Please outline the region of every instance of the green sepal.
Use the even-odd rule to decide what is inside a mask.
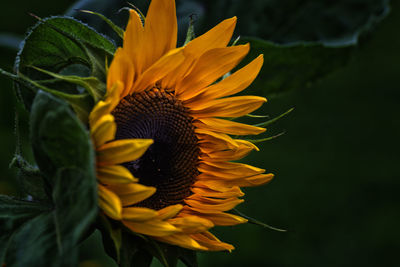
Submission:
[[[276,122],[280,119],[284,117],[290,113],[295,109],[293,108],[292,108],[287,111],[281,114],[274,118],[264,122],[253,125],[254,126],[260,127],[264,127],[264,128]],[[268,117],[267,115],[266,117]]]
[[[241,212],[236,209],[233,209],[232,211],[233,213],[242,217],[248,220],[249,223],[257,225],[262,227],[265,228],[276,231],[281,232],[286,232],[287,230],[274,227],[262,222],[248,216]]]
[[[190,16],[189,19],[189,24],[187,32],[186,37],[184,44],[184,46],[188,43],[194,39],[195,39],[194,26],[194,20],[192,16]]]
[[[53,83],[57,82],[57,80],[44,80],[40,82],[29,79],[29,78],[21,73],[17,75],[10,73],[0,69],[0,73],[10,78],[18,84],[22,85],[26,88],[29,88],[31,93],[32,91],[35,95],[39,90],[49,93],[62,99],[68,102],[74,110],[77,115],[82,122],[86,123],[91,109],[93,105],[93,101],[88,93],[78,94],[72,94],[49,88],[42,84]]]
[[[286,133],[284,132],[271,136],[263,138],[255,139],[246,139],[246,138],[242,140],[244,140],[250,142],[254,144],[260,143],[272,140],[281,136]]]
[[[72,75],[63,75],[55,73],[33,66],[31,67],[33,68],[50,76],[51,76],[56,79],[75,84],[79,86],[81,86],[91,95],[94,100],[95,103],[99,101],[104,95],[106,91],[106,85],[103,81],[102,83],[98,78],[92,76],[88,77],[83,77]]]
[[[78,10],[81,12],[91,14],[99,17],[110,26],[121,39],[125,38],[124,37],[124,30],[115,24],[109,19],[105,16],[99,13],[93,11],[85,10]]]

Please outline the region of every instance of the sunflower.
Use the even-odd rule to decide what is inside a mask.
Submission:
[[[103,100],[98,102],[90,114],[89,121],[91,136],[95,147],[100,208],[110,218],[119,221],[133,232],[150,236],[157,240],[186,248],[198,250],[232,250],[234,246],[220,241],[207,230],[215,226],[229,226],[247,222],[246,219],[226,212],[244,201],[239,198],[244,195],[240,187],[261,185],[273,179],[273,174],[264,174],[265,170],[244,164],[233,162],[246,156],[250,151],[259,149],[247,140],[233,139],[231,135],[251,135],[263,133],[265,129],[224,119],[244,116],[260,107],[267,99],[256,96],[230,96],[243,90],[255,79],[263,63],[262,55],[226,78],[220,78],[233,69],[249,52],[249,45],[227,46],[232,36],[236,23],[236,17],[225,20],[204,34],[194,39],[183,47],[177,48],[177,20],[174,0],[152,0],[144,24],[135,10],[130,10],[130,16],[124,36],[123,46],[117,49],[107,75],[107,93]]]

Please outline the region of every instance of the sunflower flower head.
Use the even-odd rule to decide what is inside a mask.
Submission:
[[[243,201],[241,187],[265,184],[273,178],[273,174],[265,174],[265,170],[241,163],[235,162],[258,148],[251,142],[231,137],[263,133],[266,129],[236,122],[230,119],[243,116],[259,108],[267,99],[256,96],[231,96],[247,88],[256,77],[263,63],[262,55],[224,79],[222,77],[236,67],[249,51],[249,45],[227,46],[231,39],[236,23],[236,17],[225,20],[204,34],[194,39],[182,47],[177,48],[177,20],[174,0],[152,0],[144,24],[135,10],[130,10],[130,18],[124,34],[123,46],[117,49],[107,74],[107,93],[103,100],[99,101],[90,113],[89,122],[91,137],[96,150],[96,165],[100,208],[110,219],[120,222],[133,233],[147,235],[159,241],[194,250],[233,250],[233,245],[222,242],[208,231],[215,226],[229,226],[247,222],[245,218],[227,212]]]

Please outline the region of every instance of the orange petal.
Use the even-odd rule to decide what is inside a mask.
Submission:
[[[250,63],[244,67],[229,76],[223,80],[217,83],[196,92],[196,97],[189,101],[202,101],[220,98],[238,93],[248,87],[254,80],[257,76],[263,64],[263,55],[260,55]]]
[[[130,14],[129,20],[124,35],[124,39],[123,48],[128,56],[129,60],[131,60],[135,68],[137,77],[142,71],[144,62],[144,53],[142,52],[144,48],[143,41],[144,30],[141,19],[139,15],[136,11],[131,9]]]
[[[131,221],[136,222],[146,221],[155,218],[157,215],[157,211],[156,211],[152,209],[141,207],[127,207],[122,209],[122,216],[123,220]]]
[[[230,251],[234,249],[232,245],[222,242],[209,232],[202,232],[204,233],[199,233],[190,235],[193,239],[197,241],[201,246],[207,247],[207,250],[214,251],[219,251],[226,250]]]
[[[162,242],[167,243],[189,249],[194,250],[207,250],[207,248],[203,246],[202,247],[199,243],[189,236],[185,234],[176,234],[167,236],[159,237],[154,238]]]
[[[223,98],[221,99],[192,104],[186,104],[191,109],[190,113],[196,118],[215,117],[240,117],[249,113],[257,109],[264,103],[267,101],[264,97],[254,96],[234,96],[236,97]]]
[[[162,209],[158,210],[158,219],[163,220],[168,219],[174,217],[182,210],[183,206],[181,204],[178,204],[174,205],[168,206]]]
[[[118,81],[120,81],[124,84],[124,88],[121,93],[120,98],[122,98],[127,95],[131,88],[133,83],[135,73],[133,64],[131,60],[129,59],[129,55],[127,54],[126,49],[118,48],[115,54],[107,75],[107,87],[110,88]]]
[[[161,58],[147,69],[141,76],[139,80],[135,84],[135,86],[131,89],[130,93],[134,93],[141,92],[155,85],[155,83],[162,79],[164,77],[170,72],[174,70],[179,64],[181,64],[184,58],[182,51],[182,48],[178,48],[170,51]]]
[[[216,211],[214,212],[221,211],[227,211],[232,209],[245,200],[234,198],[236,199],[229,199],[231,200],[224,203],[219,204],[207,203],[197,200],[185,199],[184,201],[190,206],[198,209],[204,211],[204,210],[209,211]]]
[[[249,51],[249,45],[243,45],[221,48],[216,48],[208,51],[200,57],[191,71],[176,87],[176,93],[180,100],[187,100],[195,96],[197,91],[209,85],[228,72],[240,62]]]
[[[145,54],[145,62],[143,70],[145,70],[159,59],[170,50],[176,47],[177,37],[177,23],[175,1],[169,0],[152,0],[147,13],[144,30],[144,45],[146,46],[143,51]]]
[[[256,135],[265,132],[265,128],[258,127],[241,123],[236,122],[222,119],[214,118],[201,118],[196,121],[195,120],[194,125],[198,128],[200,128],[222,133],[234,135]]]
[[[196,55],[200,55],[209,50],[215,48],[220,48],[224,47],[228,44],[232,37],[232,35],[236,25],[237,19],[236,17],[232,17],[232,18],[224,20],[207,32],[188,43],[185,48],[185,53]]]
[[[206,231],[207,230],[214,226],[214,224],[209,220],[196,216],[192,216],[188,215],[190,216],[185,216],[177,218],[170,219],[167,221],[176,227],[182,230],[182,232],[188,234]]]

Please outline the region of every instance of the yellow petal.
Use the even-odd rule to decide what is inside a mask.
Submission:
[[[178,204],[174,205],[168,206],[162,209],[158,210],[158,219],[163,220],[175,217],[182,209],[184,207],[180,204]]]
[[[93,127],[99,119],[105,115],[109,114],[118,104],[120,100],[120,95],[123,89],[124,84],[120,81],[116,81],[111,88],[107,88],[107,92],[105,97],[105,101],[99,101],[95,106],[91,112],[89,116],[89,123],[91,127]]]
[[[128,184],[121,184],[109,185],[108,188],[114,192],[119,196],[123,206],[126,206],[135,204],[146,199],[152,195],[156,192],[156,188],[136,183],[132,183]]]
[[[189,249],[194,250],[207,250],[207,248],[205,247],[200,245],[199,243],[189,236],[185,234],[176,234],[172,235],[154,238],[162,242],[167,243]]]
[[[238,147],[234,149],[228,150],[214,150],[211,145],[211,147],[205,149],[203,146],[206,144],[201,144],[200,149],[203,153],[198,157],[202,160],[209,162],[220,162],[237,160],[242,158],[249,154],[250,152],[256,148],[250,145],[254,145],[249,142],[247,144],[246,141],[237,139],[235,140],[238,145]]]
[[[260,55],[250,63],[244,67],[229,76],[223,80],[217,83],[196,92],[195,93],[195,98],[189,101],[202,101],[220,98],[238,93],[248,87],[254,80],[257,76],[263,64],[263,55]]]
[[[226,250],[230,251],[234,249],[232,245],[222,242],[209,232],[202,232],[204,233],[199,233],[190,235],[193,239],[197,241],[201,246],[207,247],[207,250],[214,251],[221,251]]]
[[[236,185],[242,187],[247,187],[258,186],[263,185],[269,182],[274,178],[274,174],[270,173],[271,174],[262,174],[246,178],[247,179],[240,179],[232,181],[231,184]]]
[[[196,216],[189,216],[191,215],[177,218],[170,219],[167,221],[176,227],[182,230],[182,232],[188,234],[206,231],[207,230],[214,226],[214,224],[209,220]]]
[[[249,113],[259,108],[267,100],[263,97],[255,96],[236,96],[232,97],[209,101],[205,101],[200,103],[186,104],[191,109],[191,113],[195,118],[216,117],[240,117]]]
[[[223,179],[209,180],[205,180],[201,181],[202,183],[206,184],[211,187],[216,188],[227,188],[235,186],[244,187],[260,186],[269,182],[273,179],[274,175],[272,174],[260,174],[254,176],[242,178],[243,179]],[[200,181],[198,181],[194,183],[194,187],[198,185]]]
[[[136,76],[142,72],[144,61],[144,53],[141,51],[144,49],[143,44],[143,40],[144,30],[141,19],[139,15],[136,11],[131,9],[130,14],[129,20],[124,35],[124,39],[123,48],[127,53],[129,58],[133,63],[136,72]]]
[[[135,182],[139,181],[138,180],[137,178],[134,178],[130,171],[124,167],[120,165],[112,165],[110,166],[101,166],[97,168],[97,177],[101,183],[106,184],[125,184]]]
[[[100,165],[111,165],[123,163],[128,162],[135,160],[139,158],[144,154],[147,149],[154,141],[150,139],[124,139],[122,140],[117,140],[103,145],[97,149],[97,163]]]
[[[128,228],[134,232],[136,233],[148,235],[157,237],[166,236],[178,233],[182,232],[181,231],[170,223],[164,221],[152,219],[152,220],[147,221],[143,222],[135,222],[123,220],[123,224]]]
[[[150,66],[170,50],[176,47],[177,37],[177,23],[175,1],[169,0],[152,0],[149,7],[146,17],[144,31],[144,45],[148,45],[142,50],[145,54],[145,60],[144,70]]]
[[[123,220],[131,221],[136,222],[146,221],[154,218],[158,215],[157,211],[156,211],[152,209],[141,207],[127,207],[122,209],[122,216]]]
[[[105,187],[101,185],[98,185],[99,203],[100,208],[104,211],[105,214],[111,218],[116,220],[120,220],[122,218],[121,215],[122,207],[121,202],[119,198],[116,194],[109,190]]]
[[[121,93],[120,98],[122,98],[127,95],[131,88],[133,83],[135,73],[134,71],[134,67],[132,62],[129,58],[129,56],[125,50],[121,48],[118,48],[115,54],[107,75],[107,87],[110,88],[118,81],[120,81],[124,84],[124,88]]]
[[[216,48],[208,51],[201,56],[195,64],[196,64],[188,75],[176,86],[176,93],[180,100],[187,100],[195,96],[197,91],[209,85],[228,72],[240,62],[249,51],[249,44],[244,45],[234,46],[223,48]]]
[[[162,79],[164,77],[170,72],[174,70],[179,64],[181,64],[184,58],[182,51],[182,48],[178,48],[170,51],[161,58],[147,69],[141,76],[139,80],[135,84],[135,86],[131,89],[130,93],[136,93],[141,92],[151,87],[155,86],[155,83]]]
[[[248,220],[239,216],[227,213],[221,212],[221,213],[205,215],[206,216],[201,215],[205,218],[211,221],[216,225],[221,226],[231,226],[239,224],[247,223],[249,221]]]
[[[94,143],[96,147],[98,147],[115,138],[116,129],[116,125],[114,121],[114,117],[110,114],[106,114],[98,119],[95,124],[91,127],[91,136]]]
[[[256,135],[265,132],[265,128],[258,127],[241,123],[236,122],[222,119],[214,118],[201,118],[193,123],[195,127],[200,128],[222,133],[234,135]]]
[[[265,169],[258,168],[250,165],[237,163],[228,163],[224,162],[227,164],[219,163],[214,163],[214,166],[212,166],[213,163],[208,164],[206,163],[201,164],[198,166],[198,170],[203,173],[199,175],[218,177],[225,179],[234,179],[244,177],[248,177],[260,174],[265,172]],[[224,166],[232,166],[232,168],[227,168]]]

